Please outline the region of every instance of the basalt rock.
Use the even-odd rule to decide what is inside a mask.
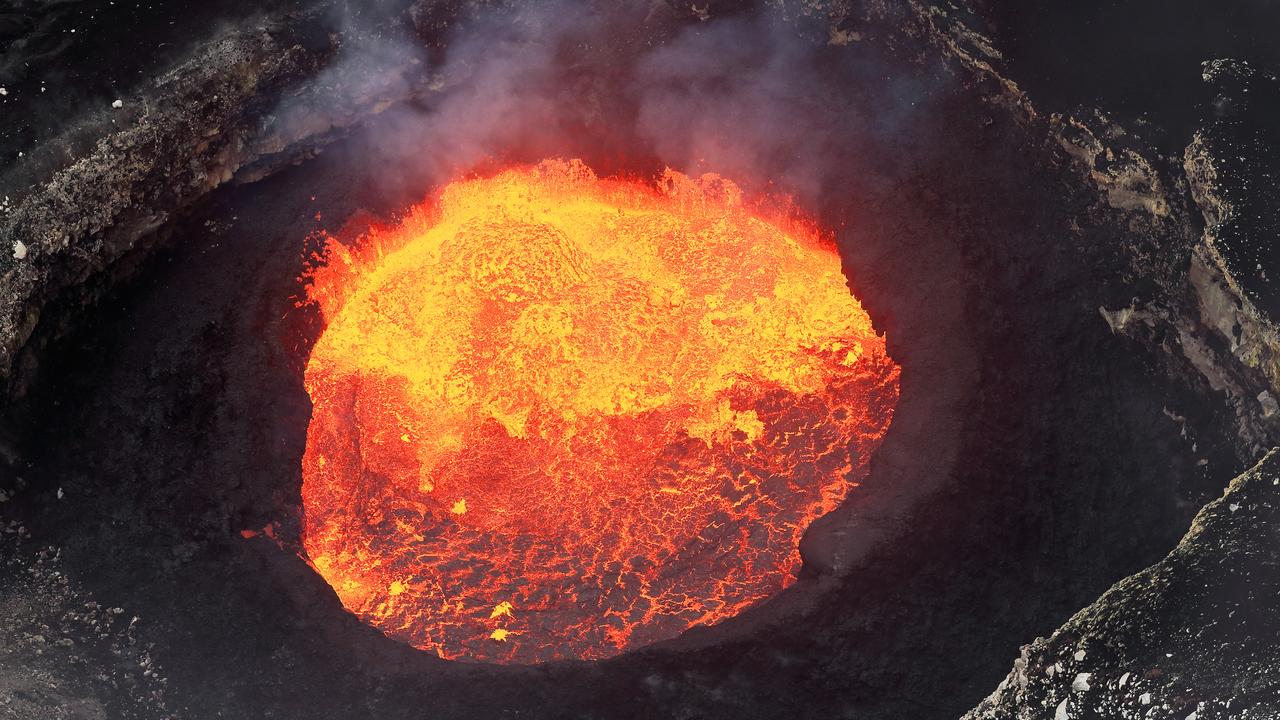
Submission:
[[[0,206],[0,278],[5,291],[0,297],[0,381],[9,396],[22,394],[22,369],[35,367],[41,346],[60,335],[74,314],[128,274],[160,238],[166,223],[188,211],[211,191],[231,181],[251,182],[316,153],[358,120],[418,92],[431,78],[415,71],[418,61],[400,57],[370,58],[326,72],[345,43],[359,43],[364,35],[385,32],[394,21],[351,28],[343,36],[328,32],[333,3],[320,2],[298,12],[279,12],[209,38],[186,60],[170,68],[151,68],[153,79],[112,105],[63,121],[63,131],[0,177],[4,204]],[[43,317],[45,328],[29,344]]]
[[[1262,719],[1280,714],[1280,607],[1275,600],[1280,594],[1280,451],[1272,451],[1258,464],[1232,481],[1223,496],[1203,507],[1188,532],[1168,556],[1154,566],[1121,581],[1053,633],[1024,647],[1010,674],[987,700],[965,716],[966,720],[1012,720],[1088,718],[1123,720],[1166,718],[1209,720],[1219,718]]]
[[[1161,562],[1120,582],[1051,635],[1027,645],[999,689],[965,718],[1199,718],[1265,718],[1280,712],[1280,659],[1275,642],[1279,626],[1280,518],[1277,514],[1280,456],[1273,450],[1253,468],[1232,481],[1223,497],[1205,506],[1177,547]],[[1216,60],[1204,64],[1204,78],[1218,92],[1211,115],[1182,158],[1185,180],[1178,181],[1203,217],[1203,234],[1160,279],[1162,291],[1117,309],[1099,308],[1111,328],[1152,348],[1167,369],[1203,384],[1230,409],[1230,423],[1236,427],[1235,451],[1244,459],[1276,443],[1276,291],[1273,283],[1276,189],[1275,177],[1280,159],[1273,119],[1280,106],[1276,77],[1242,62]]]

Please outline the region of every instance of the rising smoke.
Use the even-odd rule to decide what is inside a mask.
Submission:
[[[600,172],[656,173],[666,165],[687,173],[719,172],[751,191],[767,190],[812,200],[838,190],[852,162],[866,181],[895,171],[892,148],[915,138],[917,122],[944,79],[928,73],[903,77],[901,60],[893,73],[877,48],[846,36],[838,46],[813,37],[769,9],[748,9],[723,18],[688,24],[669,6],[562,1],[529,7],[490,9],[454,20],[441,53],[430,53],[416,37],[381,34],[352,40],[331,73],[378,82],[393,68],[412,64],[426,74],[428,91],[418,100],[402,103],[382,113],[370,129],[364,159],[376,164],[391,193],[424,192],[431,186],[457,176],[512,162],[534,162],[549,157],[581,157]]]

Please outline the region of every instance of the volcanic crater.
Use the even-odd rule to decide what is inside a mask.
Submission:
[[[296,63],[220,121],[219,136],[188,125],[164,142],[183,167],[234,131],[255,140],[219,150],[200,191],[171,190],[172,174],[143,175],[131,189],[129,235],[101,235],[89,265],[31,250],[44,271],[38,324],[16,354],[9,382],[19,484],[5,510],[21,518],[23,542],[58,546],[60,567],[93,602],[126,609],[158,670],[104,691],[111,712],[192,717],[479,717],[957,717],[995,687],[1021,643],[1047,631],[1121,578],[1159,560],[1180,538],[1196,509],[1257,453],[1239,441],[1240,419],[1192,367],[1167,361],[1159,326],[1135,340],[1100,311],[1175,292],[1200,229],[1169,168],[1140,163],[1141,143],[1120,133],[1106,136],[1132,164],[1091,165],[1103,151],[1090,125],[1045,117],[988,65],[958,17],[903,7],[813,17],[746,5],[694,12],[677,2],[643,13],[595,3],[551,33],[544,14],[408,2],[344,31],[350,46],[407,25],[427,63],[375,51],[344,64],[325,13],[274,15],[255,67],[239,52],[146,93],[191,94],[176,113],[207,114],[198,85],[223,72],[237,88],[283,53]],[[473,253],[492,237],[491,258],[358,284],[362,269],[412,249],[404,228],[423,238],[449,211],[410,211],[459,178],[492,205],[501,178],[550,158],[580,158],[578,181],[627,177],[648,194],[611,200],[615,227],[659,198],[658,179],[694,187],[705,172],[721,173],[744,198],[787,198],[767,224],[739,206],[702,215],[692,237],[732,215],[758,224],[691,245],[704,256],[665,263],[663,282],[635,277],[683,229],[612,234],[592,225],[574,245],[528,221],[446,234]],[[836,453],[770,457],[788,431],[785,404],[816,403]],[[480,362],[458,394],[470,416],[421,399],[459,378],[424,370],[413,382],[389,381],[368,368],[439,361]],[[554,89],[554,103],[521,105],[520,85],[477,58],[538,47],[537,87]],[[591,315],[661,307],[662,316],[628,321],[653,354],[630,354],[638,341],[591,322]],[[592,511],[555,517],[556,531],[535,537],[489,533],[565,507]],[[561,349],[590,356],[594,369],[547,358],[550,332],[587,329]],[[460,169],[458,123],[485,123],[484,152]],[[679,471],[636,509],[623,506],[665,461]],[[538,589],[531,577],[579,578],[568,606]],[[477,93],[479,106],[533,115],[507,126],[463,113]],[[502,351],[443,347],[500,326]],[[416,68],[377,85],[355,83],[380,62]],[[488,587],[473,574],[485,552],[508,563]],[[465,635],[439,630],[453,600],[465,601]],[[742,505],[750,477],[787,502]],[[658,553],[607,556],[616,539],[628,536]],[[777,300],[779,308],[706,303],[714,295]],[[689,67],[703,52],[754,72]],[[617,273],[605,291],[577,290],[605,268]],[[705,584],[758,568],[732,592]],[[578,375],[541,386],[531,367]],[[564,484],[515,483],[529,467]],[[374,344],[371,318],[402,323]],[[594,474],[563,470],[566,459],[595,464]],[[535,286],[511,282],[512,267],[540,278]],[[391,292],[419,275],[435,285]],[[682,384],[640,387],[666,372]],[[62,172],[106,172],[89,161]],[[520,644],[541,631],[557,641]],[[1122,178],[1123,194],[1098,178]],[[707,502],[675,503],[687,491]]]

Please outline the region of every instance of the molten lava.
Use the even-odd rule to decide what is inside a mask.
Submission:
[[[731,616],[787,586],[798,567],[798,540],[809,523],[841,502],[862,476],[893,415],[900,373],[841,274],[839,258],[815,230],[800,223],[770,221],[744,203],[735,185],[714,175],[693,179],[669,170],[657,188],[633,180],[599,179],[577,161],[547,163],[447,185],[435,200],[412,209],[398,227],[373,228],[354,249],[330,241],[326,266],[316,269],[310,293],[327,323],[308,361],[304,380],[314,406],[303,463],[304,545],[313,563],[349,610],[387,634],[443,656],[505,663],[605,657]]]

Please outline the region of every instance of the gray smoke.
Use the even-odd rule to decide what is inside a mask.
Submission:
[[[895,76],[873,52],[840,53],[799,37],[793,27],[768,16],[716,22],[685,32],[672,43],[654,50],[641,61],[636,79],[640,110],[637,129],[666,163],[688,171],[715,171],[750,185],[768,177],[782,192],[815,198],[827,192],[840,162],[865,162],[857,150],[864,145],[893,142],[913,135],[915,119],[933,82]]]
[[[391,191],[428,187],[456,176],[506,162],[534,162],[545,157],[581,157],[600,172],[656,172],[666,165],[688,173],[719,172],[751,190],[771,189],[803,198],[822,197],[853,161],[868,178],[888,169],[893,145],[908,141],[931,93],[942,79],[901,76],[902,62],[892,74],[875,50],[861,44],[836,48],[800,35],[795,26],[764,10],[690,25],[676,20],[675,11],[663,5],[633,6],[565,0],[531,7],[497,9],[458,20],[451,30],[442,56],[432,61],[414,38],[382,36],[351,44],[334,72],[379,83],[388,64],[418,63],[432,88],[421,101],[401,104],[383,113],[368,133],[367,161],[377,164]]]

